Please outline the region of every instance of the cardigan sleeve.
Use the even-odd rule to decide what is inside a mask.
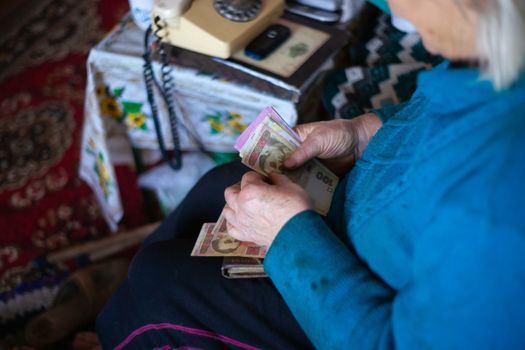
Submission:
[[[317,349],[361,349],[372,348],[385,332],[389,330],[387,321],[391,315],[391,301],[395,293],[370,271],[335,235],[317,213],[309,210],[298,214],[285,224],[272,244],[264,261],[265,269],[309,338]]]
[[[383,124],[387,122],[388,120],[405,107],[408,103],[409,102],[405,102],[401,103],[376,109],[372,109],[371,112],[376,114]]]
[[[522,299],[525,282],[525,232],[501,222],[495,222],[489,217],[452,204],[443,207],[437,218],[421,236],[414,252],[413,278],[399,290],[392,289],[362,262],[353,250],[338,240],[318,214],[309,210],[298,214],[285,225],[270,248],[264,264],[267,272],[307,335],[318,349],[351,349],[488,348],[525,348],[525,304]]]

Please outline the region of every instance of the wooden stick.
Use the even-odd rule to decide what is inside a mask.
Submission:
[[[117,233],[111,236],[94,241],[85,243],[64,249],[60,251],[49,254],[46,260],[50,263],[57,263],[72,259],[84,255],[88,255],[92,259],[99,260],[112,254],[116,253],[141,242],[159,226],[161,222],[156,222],[138,228],[128,232]]]

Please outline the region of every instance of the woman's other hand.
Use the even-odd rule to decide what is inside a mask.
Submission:
[[[295,129],[302,141],[301,146],[285,160],[284,166],[288,168],[295,168],[316,157],[323,160],[323,163],[335,173],[339,175],[346,173],[361,156],[372,137],[373,137],[382,124],[381,120],[373,113],[368,113],[349,120],[341,119],[311,123],[299,125]]]
[[[300,212],[314,208],[307,193],[300,187],[284,175],[276,173],[269,174],[270,183],[266,182],[264,177],[255,172],[251,171],[243,176],[241,182],[227,188],[225,192],[226,205],[224,211],[228,232],[231,236],[239,240],[253,242],[259,245],[270,246],[278,233],[287,221]]]

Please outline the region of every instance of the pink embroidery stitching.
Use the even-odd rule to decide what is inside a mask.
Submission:
[[[248,345],[233,339],[220,334],[204,330],[188,327],[167,323],[162,323],[158,324],[151,324],[143,326],[137,329],[127,336],[125,340],[118,345],[114,350],[121,350],[131,342],[134,338],[143,333],[151,330],[172,329],[191,334],[210,338],[218,340],[238,347],[242,349],[251,350],[261,350],[261,349]]]
[[[175,348],[172,347],[168,345],[166,345],[159,348],[155,348],[152,350],[203,350],[199,348],[190,347],[186,346]]]

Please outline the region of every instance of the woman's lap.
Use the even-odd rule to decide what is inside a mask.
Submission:
[[[162,223],[160,227],[145,240],[143,247],[147,246],[154,242],[176,238],[187,238],[194,239],[198,234],[203,223],[210,222],[216,222],[225,204],[224,195],[224,189],[229,186],[239,181],[244,173],[249,169],[239,162],[233,162],[213,169],[203,176],[190,191],[182,202],[175,211],[170,214]]]
[[[222,193],[225,187],[237,181],[245,170],[236,165],[225,168],[230,172],[227,176],[219,169],[207,175],[190,193],[183,203],[150,238],[131,263],[127,278],[106,306],[97,321],[97,329],[104,348],[114,348],[120,344],[126,349],[176,348],[182,346],[205,349],[242,348],[302,349],[312,347],[270,280],[266,278],[229,280],[221,276],[220,268],[223,258],[191,257],[190,253],[200,226],[203,222],[216,220],[224,203]],[[196,209],[201,208],[201,215],[189,217],[183,213],[191,211],[188,203]],[[210,198],[218,193],[222,196],[220,200]],[[213,183],[221,190],[211,189]],[[225,179],[228,175],[235,179]]]

